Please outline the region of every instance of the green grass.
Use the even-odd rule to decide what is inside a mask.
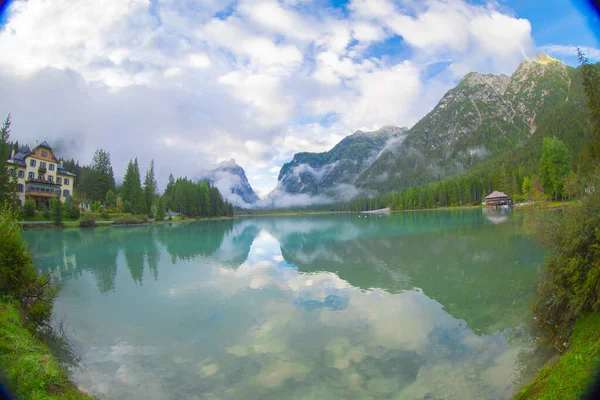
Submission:
[[[92,400],[93,398],[81,392],[70,383],[66,374],[47,346],[23,326],[23,318],[15,305],[0,301],[0,370],[3,374],[3,379],[13,394],[22,399],[41,400]]]
[[[600,313],[595,313],[587,316],[579,321],[574,328],[569,348],[558,360],[555,364],[542,368],[535,381],[525,387],[515,396],[515,400],[535,399],[540,400],[579,399],[584,395],[589,385],[593,382],[600,357]]]

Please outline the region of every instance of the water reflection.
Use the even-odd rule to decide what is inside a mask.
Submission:
[[[489,399],[508,398],[521,377],[528,374],[544,357],[523,329],[537,265],[542,261],[543,252],[520,234],[520,221],[513,216],[504,224],[492,225],[480,211],[461,212],[407,213],[385,217],[330,216],[250,219],[155,227],[26,233],[40,268],[53,271],[64,283],[56,311],[69,317],[73,336],[83,346],[88,367],[73,376],[82,388],[110,398],[292,399],[299,398],[392,399]]]

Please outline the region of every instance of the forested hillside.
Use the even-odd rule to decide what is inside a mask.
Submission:
[[[543,53],[534,59],[524,61],[511,77],[469,73],[458,86],[447,93],[432,111],[411,128],[405,141],[387,149],[357,180],[358,186],[384,193],[419,185],[462,173],[485,161],[506,153],[511,150],[534,145],[529,143],[534,136],[538,138],[552,134],[548,129],[553,125],[565,126],[570,132],[571,140],[579,141],[580,130],[563,125],[562,117],[575,113],[579,119],[586,107],[580,75],[575,68],[569,67]],[[513,169],[516,163],[511,163],[506,166]]]

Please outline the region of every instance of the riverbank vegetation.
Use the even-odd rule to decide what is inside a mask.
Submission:
[[[597,373],[600,359],[600,171],[598,167],[600,160],[600,71],[580,54],[585,92],[587,96],[594,136],[585,149],[591,163],[581,167],[579,180],[582,184],[581,200],[559,213],[539,215],[533,219],[538,237],[549,248],[550,253],[546,260],[546,267],[538,288],[540,296],[532,307],[536,318],[546,332],[551,344],[563,354],[557,363],[542,370],[537,379],[518,395],[517,399],[561,399],[580,398],[585,392]]]
[[[49,348],[32,330],[27,328],[27,323],[18,304],[13,302],[0,299],[0,371],[2,371],[2,378],[9,386],[11,393],[23,399],[74,400],[90,400],[93,398],[78,390],[69,380],[66,373]]]
[[[2,241],[0,248],[0,377],[17,398],[30,399],[89,399],[90,397],[79,392],[68,380],[66,374],[45,343],[48,339],[53,340],[57,336],[51,324],[53,304],[58,289],[52,284],[50,275],[40,275],[25,242],[22,237],[16,213],[8,203],[4,203],[0,212],[0,237]]]
[[[595,378],[595,374],[600,356],[600,313],[592,313],[581,318],[574,327],[571,342],[571,349],[551,364],[543,368],[539,372],[536,380],[522,389],[515,397],[516,400],[543,399],[551,400],[558,399],[578,399],[585,395]]]

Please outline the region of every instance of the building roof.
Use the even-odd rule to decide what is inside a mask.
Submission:
[[[58,165],[57,168],[57,173],[64,175],[72,176],[75,177],[76,175],[66,170],[62,165]]]
[[[17,152],[17,153],[13,155],[14,156],[7,161],[8,162],[14,164],[15,164],[26,167],[25,159],[26,155],[25,154],[21,152]]]
[[[7,163],[18,165],[25,167],[27,166],[25,159],[30,155],[34,153],[37,148],[42,147],[47,149],[52,150],[51,146],[49,145],[47,141],[43,141],[34,148],[34,149],[27,153],[20,151],[16,153],[10,158],[7,161]],[[57,164],[57,172],[58,174],[76,177],[76,175],[66,170],[61,164]]]
[[[505,193],[497,191],[493,191],[491,194],[485,197],[485,200],[491,200],[501,198],[506,198],[509,196],[505,194]]]

